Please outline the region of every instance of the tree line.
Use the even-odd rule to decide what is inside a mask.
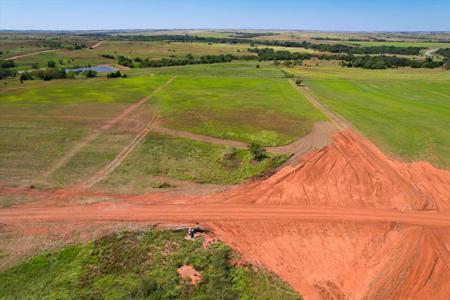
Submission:
[[[304,53],[284,51],[285,50],[276,51],[272,48],[251,48],[247,50],[250,52],[256,53],[259,60],[288,61],[299,61],[315,58],[321,60],[341,60],[341,66],[350,67],[370,69],[381,69],[402,67],[423,68],[427,68],[448,67],[448,60],[442,61],[436,61],[431,58],[428,58],[424,60],[418,60],[401,57],[380,55],[374,56],[365,55],[363,56],[357,56],[350,54],[324,54]],[[294,64],[285,64],[288,66]]]
[[[130,58],[122,56],[119,56],[117,62],[121,65],[132,68],[136,66],[143,68],[154,67],[154,68],[170,66],[188,65],[197,64],[204,64],[223,63],[230,62],[238,57],[236,57],[230,54],[214,55],[205,55],[198,58],[194,58],[191,54],[187,54],[185,57],[177,58],[148,59],[135,58],[134,61]]]
[[[410,55],[417,55],[425,48],[421,47],[403,47],[382,45],[378,46],[355,46],[343,44],[318,44],[305,41],[300,42],[294,41],[266,40],[257,40],[242,38],[226,38],[206,37],[194,35],[154,35],[152,36],[136,35],[131,36],[127,35],[120,35],[111,38],[117,40],[140,41],[163,41],[186,42],[202,42],[213,43],[244,44],[273,46],[290,47],[298,47],[315,50],[323,52],[357,54],[387,54]]]

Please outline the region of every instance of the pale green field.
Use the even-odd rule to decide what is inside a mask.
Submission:
[[[334,67],[297,67],[294,72],[306,79],[305,83],[323,103],[348,120],[384,150],[397,158],[409,161],[426,160],[439,167],[450,168],[450,72],[443,70],[405,69],[393,70],[371,70],[349,69]]]
[[[388,41],[384,42],[372,41],[353,41],[351,42],[346,42],[346,43],[351,45],[370,46],[383,46],[408,47],[414,47],[435,48],[446,48],[450,47],[450,43],[430,42],[394,42]]]
[[[169,87],[157,95],[151,103],[162,112],[162,117],[169,117],[164,126],[199,134],[246,142],[257,142],[267,146],[283,145],[309,133],[314,122],[324,120],[324,116],[316,109],[285,79],[247,78],[219,77],[198,77],[192,78],[179,76]]]

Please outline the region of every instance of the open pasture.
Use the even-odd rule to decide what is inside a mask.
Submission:
[[[192,78],[179,76],[169,87],[159,94],[155,98],[150,104],[160,109],[163,117],[169,117],[164,126],[175,129],[222,138],[246,142],[257,142],[267,146],[273,146],[287,144],[309,132],[314,122],[325,119],[286,79],[242,78],[220,77],[200,77]]]
[[[244,61],[236,61],[228,63],[203,64],[180,66],[153,68],[138,68],[125,71],[130,76],[161,75],[171,75],[193,77],[225,77],[248,78],[286,78],[286,74],[281,69],[276,67],[270,62]],[[257,69],[257,65],[261,66]]]
[[[52,161],[60,157],[76,144],[78,140],[100,127],[112,118],[118,115],[131,104],[148,95],[169,79],[163,76],[143,78],[129,78],[125,80],[88,79],[72,80],[57,80],[49,82],[32,81],[11,89],[3,87],[0,96],[0,129],[2,138],[0,144],[0,165],[2,185],[19,185],[46,170]]]
[[[450,129],[450,72],[442,70],[417,70],[405,69],[377,71],[348,69],[336,67],[296,67],[295,72],[306,79],[306,84],[322,102],[348,120],[383,149],[395,156],[409,161],[424,160],[431,162],[439,167],[450,168],[450,140],[448,136]]]

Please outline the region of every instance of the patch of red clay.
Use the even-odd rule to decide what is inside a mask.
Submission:
[[[128,197],[114,196],[115,200],[85,205],[70,203],[57,207],[48,203],[36,203],[13,208],[0,209],[0,221],[6,224],[21,224],[25,219],[33,223],[47,221],[71,223],[105,221],[147,221],[195,223],[208,227],[221,240],[240,252],[244,259],[256,265],[264,265],[285,280],[306,299],[448,299],[450,292],[450,172],[437,169],[425,162],[406,164],[388,158],[372,144],[351,130],[336,133],[332,145],[302,157],[301,162],[296,167],[286,167],[273,176],[263,181],[244,185],[218,194],[196,197],[173,197],[167,194],[156,194]]]
[[[193,266],[189,265],[184,265],[177,269],[177,272],[181,278],[191,280],[191,281],[193,285],[197,285],[200,280],[201,282],[202,276],[199,272],[195,270]]]

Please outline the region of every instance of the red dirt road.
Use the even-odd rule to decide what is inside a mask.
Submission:
[[[169,194],[127,195],[109,195],[112,200],[85,205],[70,201],[63,202],[47,201],[9,208],[0,209],[0,222],[7,225],[22,226],[27,222],[32,226],[53,222],[64,224],[95,224],[99,222],[145,222],[154,221],[169,225],[178,222],[189,224],[197,222],[210,228],[219,238],[240,252],[245,260],[265,266],[277,274],[307,299],[443,299],[449,299],[450,290],[450,172],[437,169],[425,162],[406,164],[388,158],[371,143],[350,129],[334,134],[333,144],[320,150],[303,156],[298,166],[285,168],[266,180],[248,184],[220,193],[197,197],[175,196]],[[48,200],[52,199],[52,192],[41,192],[48,195]],[[42,193],[34,190],[30,195]],[[0,193],[12,192],[4,190]]]

